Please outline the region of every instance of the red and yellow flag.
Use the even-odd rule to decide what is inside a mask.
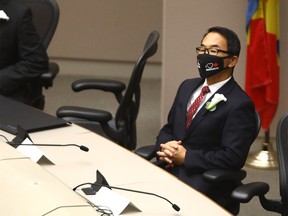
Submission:
[[[245,90],[254,102],[256,109],[259,113],[261,120],[261,126],[266,132],[269,128],[277,109],[279,98],[279,35],[279,0],[248,0],[246,19],[247,41],[246,81]]]

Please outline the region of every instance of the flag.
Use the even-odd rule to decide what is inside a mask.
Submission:
[[[279,98],[279,41],[280,37],[279,32],[279,0],[248,0],[246,19],[247,41],[247,50],[246,73],[245,91],[246,91],[253,101],[261,119],[261,127],[266,131],[268,130],[275,114],[277,109]]]

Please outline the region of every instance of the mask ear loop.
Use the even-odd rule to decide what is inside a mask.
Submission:
[[[233,61],[228,65],[228,67],[233,68],[234,68],[237,62],[234,64],[235,63],[231,63],[235,60],[231,60]],[[238,56],[235,55],[229,55],[230,58],[231,56],[233,58],[235,56],[238,60]],[[225,58],[229,57],[227,55],[227,57],[225,57]],[[231,64],[232,64],[232,65],[231,66]]]

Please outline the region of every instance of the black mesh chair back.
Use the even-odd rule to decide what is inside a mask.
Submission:
[[[59,7],[56,0],[22,0],[31,8],[33,16],[33,22],[36,29],[42,41],[43,47],[47,50],[56,30],[58,24],[60,11],[59,12]],[[57,63],[53,62],[49,62],[49,70],[43,73],[40,77],[35,79],[31,83],[32,92],[30,105],[39,109],[43,110],[45,105],[45,98],[43,94],[43,87],[47,89],[47,88],[52,87],[54,78],[55,78],[59,71],[59,67]]]
[[[158,32],[152,32],[149,36],[145,44],[143,52],[139,58],[137,62],[136,62],[130,78],[129,83],[124,96],[117,110],[116,115],[116,122],[117,122],[124,118],[125,120],[125,111],[129,106],[133,104],[134,116],[134,121],[137,116],[139,110],[140,100],[140,83],[142,78],[143,72],[147,59],[155,54],[157,50],[157,46],[158,46],[156,42],[158,40],[159,36]]]
[[[123,124],[126,124],[126,128],[128,136],[126,137],[127,141],[132,144],[128,147],[135,150],[136,144],[136,120],[138,115],[140,103],[141,90],[140,85],[144,69],[147,59],[154,55],[156,53],[158,45],[157,42],[159,38],[158,32],[152,32],[149,36],[145,44],[144,49],[141,55],[135,65],[126,90],[124,95],[116,112],[115,119],[115,123],[118,128]]]
[[[36,29],[39,35],[42,40],[42,43],[45,49],[47,49],[52,39],[57,27],[59,19],[59,14],[60,14],[58,5],[56,1],[57,0],[24,0],[29,7],[31,8],[33,16],[33,22]]]
[[[281,119],[278,124],[276,137],[277,149],[279,168],[279,180],[280,192],[282,207],[282,215],[284,216],[288,216],[288,113],[286,113]]]

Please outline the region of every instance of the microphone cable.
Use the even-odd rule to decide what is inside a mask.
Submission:
[[[106,187],[110,189],[112,188],[113,189],[121,190],[125,191],[138,193],[143,194],[155,196],[164,200],[165,200],[172,205],[173,209],[178,212],[179,210],[180,212],[180,207],[177,205],[172,203],[171,201],[164,197],[154,193],[142,191],[129,189],[127,188],[118,187],[107,185],[95,183],[91,183],[87,182],[88,183],[83,183],[73,188],[73,191],[75,191],[80,187],[86,185],[93,185],[103,187],[101,186]]]
[[[36,143],[30,144],[16,144],[12,142],[8,142],[8,144],[12,145],[10,146],[18,147],[19,145],[28,146],[46,146],[61,147],[74,146],[79,148],[83,151],[88,152],[89,150],[89,148],[83,145],[71,144],[34,144]]]
[[[16,148],[20,145],[33,146],[49,146],[60,147],[75,146],[79,148],[83,151],[88,152],[89,150],[89,148],[85,146],[81,145],[73,144],[37,144],[33,143],[33,142],[29,135],[27,131],[19,125],[17,125],[17,135],[11,142],[7,142],[7,143]],[[33,144],[24,144],[22,143],[27,137]]]
[[[9,142],[9,141],[6,136],[5,136],[1,134],[0,135],[0,136],[4,138],[5,139],[8,144]]]

